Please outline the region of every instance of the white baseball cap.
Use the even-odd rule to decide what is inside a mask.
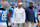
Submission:
[[[22,5],[22,2],[17,3],[21,5]]]

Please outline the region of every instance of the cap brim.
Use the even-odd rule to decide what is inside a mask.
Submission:
[[[21,3],[17,3],[20,5],[22,5],[22,2],[19,2]]]

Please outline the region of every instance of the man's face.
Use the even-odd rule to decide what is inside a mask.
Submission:
[[[29,4],[30,7],[33,7],[33,4]]]
[[[35,8],[36,10],[36,7]]]
[[[18,3],[18,8],[21,8],[23,6],[19,4]]]

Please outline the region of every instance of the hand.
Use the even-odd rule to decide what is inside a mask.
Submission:
[[[23,27],[25,27],[25,23],[22,23]]]
[[[25,22],[28,23],[28,21]]]
[[[40,26],[39,24],[36,26]]]
[[[36,21],[33,22],[36,23]]]
[[[23,27],[25,24],[26,23],[22,23]]]
[[[14,26],[14,23],[13,24]]]
[[[10,24],[12,23],[8,22],[8,26],[12,25]]]

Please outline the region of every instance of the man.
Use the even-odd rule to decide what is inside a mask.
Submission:
[[[11,8],[13,8],[14,10],[15,6],[15,2],[11,2],[10,4]]]
[[[8,1],[7,3],[6,0],[2,3],[2,7],[6,10],[8,11],[9,5]],[[7,22],[7,27],[8,25],[8,20]],[[7,16],[8,16],[8,15],[7,14]],[[8,19],[9,19],[9,18],[8,17]]]
[[[9,13],[8,18],[9,16],[8,22],[8,26],[11,26],[12,27],[13,23],[13,18],[14,8],[14,4],[13,6],[14,2],[13,1],[10,5],[12,6],[8,9]]]
[[[22,3],[23,3],[22,6],[25,10],[26,7],[26,4],[24,0]]]
[[[34,18],[35,16],[33,8],[33,3],[31,1],[29,4],[29,7],[25,9],[26,15],[26,19],[27,27],[33,27]]]
[[[9,2],[8,4],[7,0],[4,0],[2,4],[7,11],[9,7]]]
[[[38,23],[40,27],[40,9],[39,7],[39,11],[38,14],[39,12],[38,16],[38,20],[39,22]]]
[[[13,22],[13,17],[14,9],[13,8],[9,8],[8,10],[9,12],[9,14],[8,18],[9,16],[8,22],[8,26],[12,26]]]
[[[7,27],[7,22],[6,24],[7,18],[7,10],[3,9],[5,8],[0,8],[0,27]]]
[[[36,27],[38,23],[37,20],[37,14],[38,16],[37,12],[38,13],[36,5],[34,7],[35,19],[34,23],[34,27]]]
[[[22,7],[22,2],[20,2],[19,1],[18,6],[15,10],[14,8],[14,14],[13,18],[14,26],[12,27],[25,27],[24,23],[25,25],[25,11]]]

